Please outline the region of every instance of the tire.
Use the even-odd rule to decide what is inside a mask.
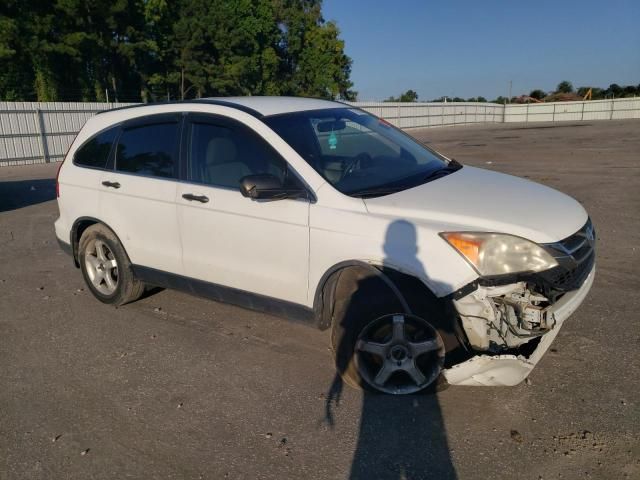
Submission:
[[[85,282],[94,296],[103,303],[118,306],[135,301],[143,294],[145,287],[144,283],[137,279],[134,274],[127,254],[115,234],[103,224],[96,224],[87,228],[83,233],[80,239],[78,249],[78,259]]]
[[[380,277],[364,269],[354,268],[342,271],[336,281],[332,314],[331,342],[337,369],[344,382],[354,388],[389,394],[410,394],[420,392],[435,392],[447,387],[441,373],[444,362],[444,345],[436,329],[423,319],[405,312],[402,303]],[[384,384],[375,382],[378,373],[388,366],[389,361],[393,362],[392,372]],[[405,341],[396,336],[395,324],[402,323],[402,331],[407,337]],[[413,346],[433,344],[433,351],[418,352]],[[371,345],[385,348],[373,353],[366,351]],[[374,341],[370,334],[375,331],[381,341]],[[424,378],[424,382],[418,381],[420,373]]]

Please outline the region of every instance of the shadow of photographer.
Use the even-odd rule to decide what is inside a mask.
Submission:
[[[348,478],[392,480],[401,479],[456,479],[456,473],[452,463],[443,420],[438,398],[435,394],[389,395],[363,391],[358,438]],[[373,275],[365,269],[360,272],[355,269],[349,274],[354,278],[343,278],[345,287],[337,297],[333,316],[340,319],[333,340],[336,357],[337,372],[328,393],[325,407],[325,421],[332,427],[335,423],[334,410],[339,404],[344,386],[344,377],[350,378],[349,371],[356,368],[354,344],[355,339],[364,324],[389,313],[402,313],[408,306],[401,301],[386,295],[371,294],[387,287],[378,275]],[[404,263],[411,266],[414,272],[425,271],[417,256],[418,252],[417,232],[414,225],[403,219],[390,224],[386,233],[384,249],[386,258],[396,258],[402,254]],[[359,322],[360,328],[353,328],[354,322]]]

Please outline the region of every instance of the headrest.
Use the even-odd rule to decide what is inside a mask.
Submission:
[[[207,146],[206,155],[206,165],[214,165],[223,163],[234,162],[236,161],[237,151],[235,144],[231,139],[223,137],[218,137],[210,140]]]

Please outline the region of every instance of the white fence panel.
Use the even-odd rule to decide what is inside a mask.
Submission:
[[[76,102],[0,102],[0,166],[53,162],[62,160],[69,146],[86,121],[92,116],[101,111],[120,106],[131,105],[127,104]]]
[[[505,122],[547,122],[570,121],[623,119],[640,118],[640,98],[624,98],[624,99],[569,102],[562,102],[519,105],[511,104],[505,106]]]
[[[397,127],[406,129],[413,128],[441,126],[487,122],[501,122],[503,105],[488,103],[423,103],[419,102],[411,103],[379,102],[354,102],[350,104],[361,108],[388,121]]]
[[[612,119],[623,119],[640,118],[640,98],[634,98],[632,99],[623,99],[615,101],[615,107],[612,111]]]

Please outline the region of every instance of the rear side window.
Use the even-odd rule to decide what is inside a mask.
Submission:
[[[167,122],[165,123],[156,123],[139,126],[124,128],[117,145],[115,160],[115,165],[117,171],[164,178],[175,178],[179,140],[179,122]]]
[[[74,156],[74,164],[82,166],[96,168],[105,168],[113,143],[116,138],[119,128],[115,127],[104,131],[95,136],[78,149]]]

